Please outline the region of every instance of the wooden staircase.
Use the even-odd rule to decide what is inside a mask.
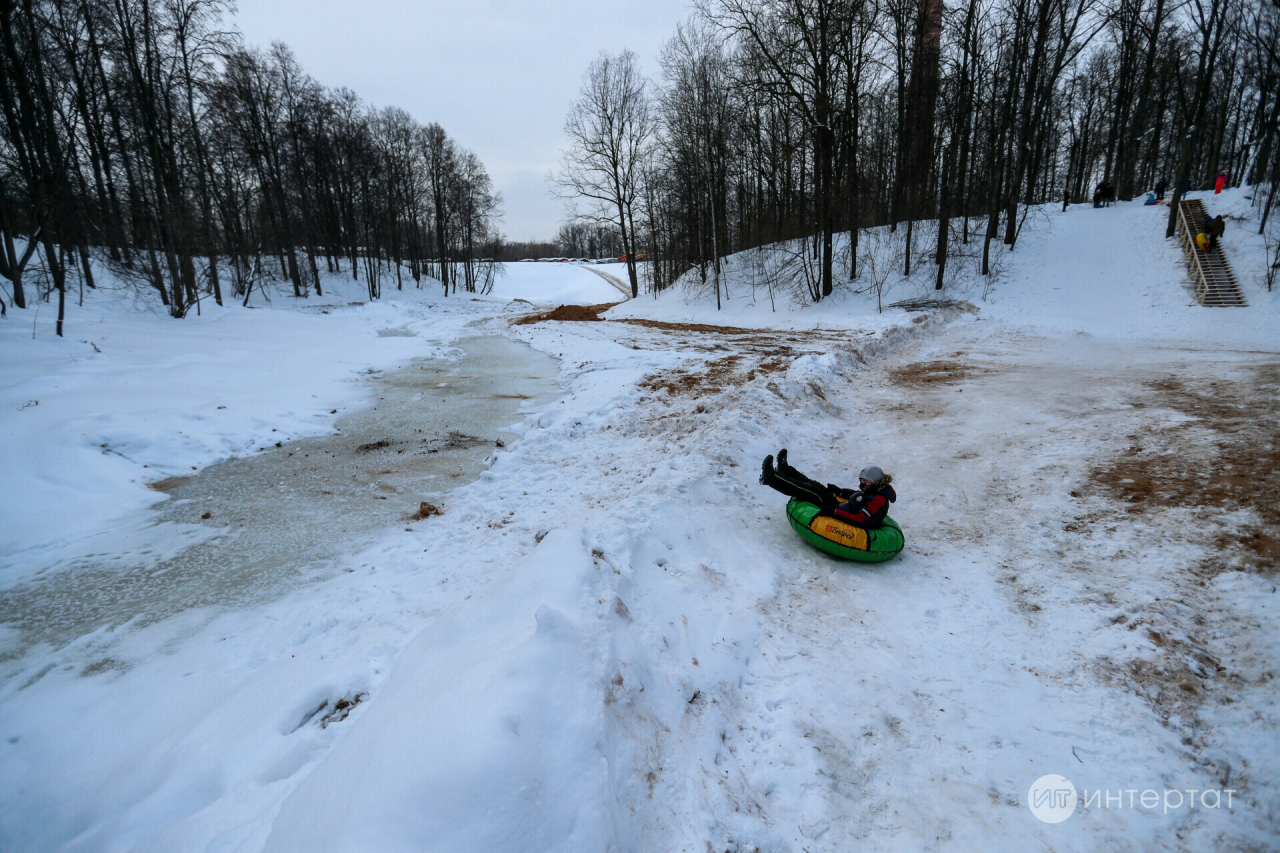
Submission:
[[[1194,302],[1211,307],[1230,307],[1247,305],[1236,278],[1224,254],[1220,240],[1214,248],[1206,252],[1199,250],[1195,244],[1195,237],[1201,230],[1200,224],[1206,215],[1206,209],[1201,198],[1184,199],[1179,202],[1178,225],[1184,260],[1189,268],[1191,282],[1195,292]]]

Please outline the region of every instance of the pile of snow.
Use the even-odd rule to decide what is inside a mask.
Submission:
[[[422,850],[461,851],[605,850],[610,842],[609,768],[603,750],[608,731],[598,686],[604,681],[602,635],[592,629],[596,617],[588,603],[598,573],[579,535],[561,529],[548,535],[504,576],[420,631],[396,658],[396,674],[351,733],[284,801],[264,849],[281,851]]]

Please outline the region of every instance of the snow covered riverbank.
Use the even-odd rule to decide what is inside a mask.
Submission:
[[[130,405],[99,404],[23,427],[21,418],[46,406],[5,410],[11,460],[44,503],[27,528],[5,527],[7,568],[24,579],[105,533],[122,473],[106,470],[100,506],[87,497],[80,522],[56,516],[52,495],[67,495],[94,442],[65,434],[115,410],[142,424],[154,411],[159,436],[131,460],[172,474],[224,454],[328,428],[327,412],[361,399],[355,371],[443,351],[460,334],[507,334],[561,360],[561,394],[529,410],[480,480],[451,492],[441,516],[387,530],[341,558],[334,577],[249,609],[194,609],[160,622],[101,631],[6,662],[0,693],[0,838],[12,849],[119,850],[844,850],[971,849],[1142,850],[1267,849],[1277,834],[1280,717],[1272,673],[1280,654],[1273,553],[1277,522],[1222,467],[1238,464],[1270,489],[1265,450],[1276,436],[1276,347],[1225,326],[1206,335],[1191,312],[1138,339],[1057,310],[1049,327],[1028,312],[1053,282],[1026,270],[1006,276],[992,310],[873,315],[853,297],[791,318],[736,308],[712,318],[702,306],[640,300],[611,311],[646,322],[508,324],[510,299],[394,301],[316,317],[288,310],[291,346],[261,338],[271,325],[244,311],[200,326],[229,328],[220,341],[143,316],[103,324],[137,354],[126,370],[187,378],[171,386],[144,379]],[[883,566],[848,566],[805,546],[786,525],[781,497],[755,484],[760,458],[782,446],[812,475],[840,481],[871,460],[895,474],[908,550]],[[1030,783],[1053,772],[1088,790],[1233,790],[1231,808],[1082,807],[1063,824],[1040,823],[1027,808]],[[63,390],[67,343],[5,341],[5,401]],[[252,376],[184,400],[218,353],[244,351],[227,371]],[[1137,307],[1158,283],[1119,274],[1108,286]],[[118,512],[136,512],[146,494],[119,497]],[[181,430],[204,430],[198,443],[166,438]],[[688,317],[738,328],[685,326]],[[215,426],[185,426],[191,411]],[[128,548],[127,527],[108,546]],[[263,363],[281,371],[268,388]]]

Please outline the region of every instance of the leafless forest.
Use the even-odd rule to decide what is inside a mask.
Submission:
[[[566,127],[571,143],[556,182],[588,218],[613,224],[630,250],[645,252],[651,288],[661,290],[695,266],[711,287],[726,254],[780,241],[792,244],[813,301],[830,294],[838,279],[859,279],[859,229],[886,225],[899,234],[904,275],[923,259],[934,264],[940,289],[949,256],[962,251],[987,275],[994,248],[1014,248],[1028,204],[1092,201],[1095,186],[1106,180],[1125,201],[1165,180],[1171,193],[1208,186],[1224,171],[1233,186],[1246,181],[1276,183],[1280,170],[1277,30],[1280,13],[1276,0],[902,0],[700,0],[697,13],[673,36],[661,54],[661,79],[650,85],[640,79],[634,54],[602,55],[584,75],[583,91]]]
[[[30,302],[23,271],[38,269],[37,290],[59,294],[59,329],[69,281],[95,287],[90,257],[106,261],[122,277],[154,291],[175,317],[182,317],[203,299],[248,298],[268,277],[287,280],[298,297],[321,289],[319,269],[365,279],[371,299],[386,284],[432,275],[446,289],[484,289],[493,271],[478,259],[492,256],[499,199],[479,158],[456,145],[438,124],[421,125],[399,108],[372,109],[349,89],[326,90],[306,74],[283,43],[264,52],[246,48],[237,33],[224,29],[225,0],[6,0],[0,5],[0,97],[5,111],[0,130],[0,269],[11,305],[24,309]]]
[[[818,300],[861,275],[859,236],[886,224],[900,237],[902,272],[932,262],[941,288],[949,259],[961,254],[988,274],[994,252],[1014,248],[1029,204],[1087,200],[1104,179],[1126,200],[1165,180],[1171,193],[1208,185],[1222,171],[1233,184],[1267,182],[1263,228],[1280,174],[1279,0],[796,0],[702,0],[661,53],[658,80],[646,80],[633,53],[603,54],[584,74],[582,94],[566,120],[567,148],[551,182],[572,208],[553,248],[571,256],[627,254],[632,291],[664,289],[692,268],[718,293],[722,259],[734,252],[784,241],[803,270],[807,298]],[[349,89],[326,90],[306,74],[283,43],[255,51],[224,26],[225,0],[4,0],[0,5],[0,271],[4,311],[56,293],[61,314],[69,287],[94,287],[92,258],[156,296],[179,318],[205,299],[248,298],[267,279],[284,279],[298,297],[320,289],[320,269],[364,278],[371,299],[389,282],[484,291],[494,276],[492,260],[546,252],[548,245],[504,244],[497,226],[501,202],[482,163],[436,124],[422,125],[398,108],[372,109]]]

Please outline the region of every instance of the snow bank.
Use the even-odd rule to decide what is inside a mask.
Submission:
[[[602,641],[591,593],[598,572],[578,532],[552,531],[506,578],[496,580],[422,630],[398,657],[385,690],[325,761],[311,772],[283,804],[264,849],[268,851],[440,851],[485,853],[606,850],[611,833],[607,762],[602,751],[605,729],[600,651]]]

